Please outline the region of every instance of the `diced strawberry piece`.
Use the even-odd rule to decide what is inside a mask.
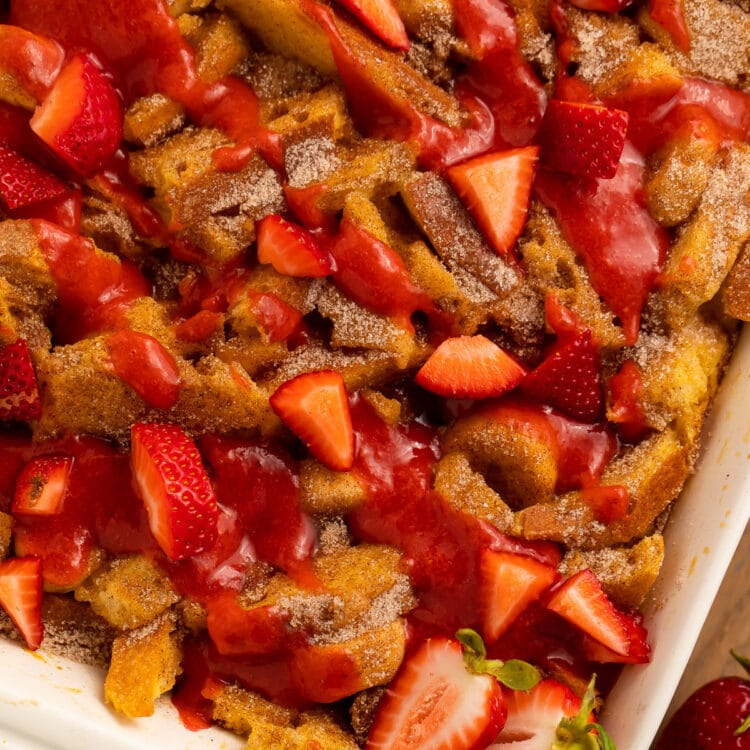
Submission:
[[[41,619],[41,609],[43,584],[41,559],[34,556],[10,558],[0,563],[0,604],[22,635],[29,649],[34,650],[40,646],[45,631]]]
[[[598,105],[553,99],[548,104],[538,138],[542,148],[542,163],[552,169],[586,177],[611,179],[616,173],[625,143],[629,117],[627,112]]]
[[[546,679],[539,683],[531,691],[505,691],[505,698],[508,711],[507,721],[491,747],[498,750],[502,748],[524,750],[550,750],[555,743],[557,730],[562,718],[577,716],[582,701],[568,687],[553,679]],[[595,720],[591,714],[590,721]]]
[[[9,210],[13,210],[55,199],[65,194],[68,190],[67,186],[55,176],[33,162],[26,159],[16,152],[0,143],[0,196]]]
[[[591,637],[584,635],[581,647],[582,653],[586,659],[593,662],[608,663],[620,663],[641,664],[649,662],[651,650],[647,640],[648,633],[641,623],[641,616],[637,614],[632,614],[620,612],[620,618],[626,632],[629,644],[627,654],[623,655],[615,652]]]
[[[503,692],[495,678],[485,674],[472,674],[466,669],[460,643],[444,638],[434,638],[427,641],[405,661],[387,691],[379,706],[365,750],[391,750],[398,748],[413,750],[467,750],[486,747],[502,726],[506,714]]]
[[[627,7],[633,3],[633,0],[570,0],[571,4],[582,9],[607,12],[617,12]]]
[[[0,25],[0,74],[5,74],[13,78],[21,88],[35,99],[40,100],[45,96],[61,69],[65,59],[65,53],[61,46],[52,39],[36,34],[14,25]]]
[[[582,498],[593,510],[595,519],[602,524],[608,525],[616,521],[621,520],[627,516],[629,504],[629,496],[627,488],[623,485],[599,485],[583,488],[580,493]]]
[[[350,410],[344,381],[340,374],[334,371],[319,371],[302,374],[282,384],[269,399],[274,411],[291,430],[306,444],[313,455],[331,470],[345,471],[351,468],[354,460],[354,438]]]
[[[0,348],[0,420],[17,420],[36,419],[41,415],[41,408],[36,377],[26,341],[21,338]]]
[[[640,370],[633,360],[628,359],[623,364],[618,372],[609,381],[608,386],[610,401],[610,406],[608,410],[608,419],[615,424],[620,435],[627,441],[635,442],[644,436],[649,430],[648,421],[642,401],[643,384]]]
[[[257,245],[258,261],[270,264],[281,274],[297,277],[325,277],[331,272],[330,258],[323,253],[313,235],[302,227],[276,214],[264,217],[257,225]]]
[[[670,35],[675,45],[686,55],[690,53],[691,37],[686,23],[684,9],[682,0],[651,0],[649,6],[648,13],[654,21],[664,27]]]
[[[446,397],[476,399],[497,397],[517,386],[523,379],[526,374],[525,368],[498,346],[482,335],[456,337],[447,339],[438,346],[415,376],[415,382],[427,390]]]
[[[480,605],[482,616],[483,634],[488,642],[494,642],[503,634],[521,612],[539,597],[541,593],[557,581],[559,575],[554,568],[525,555],[493,551],[488,549],[482,551],[480,559]]]
[[[41,456],[33,459],[26,465],[17,478],[12,509],[13,513],[33,515],[54,515],[61,512],[74,459],[70,456]]]
[[[537,368],[527,374],[521,386],[523,391],[531,398],[557,408],[575,418],[585,422],[593,422],[602,414],[603,400],[598,364],[598,353],[590,331],[586,330],[575,338],[561,346],[556,346]]]
[[[510,252],[523,229],[528,211],[529,199],[539,153],[537,145],[522,148],[490,153],[449,168],[446,173],[452,185],[481,230],[485,235],[497,254],[503,256]]]
[[[392,0],[338,0],[339,3],[353,14],[376,35],[390,46],[396,49],[407,51],[410,45],[405,27]]]
[[[216,331],[223,323],[224,317],[222,313],[214,312],[207,310],[201,310],[194,315],[186,319],[179,322],[175,327],[175,337],[182,341],[195,343],[203,341]]]
[[[38,136],[74,170],[85,177],[91,176],[102,168],[119,148],[122,137],[122,110],[119,97],[109,77],[87,56],[77,54],[65,66],[49,92],[31,118],[31,127]]]
[[[271,292],[261,292],[254,290],[248,290],[247,295],[250,303],[249,310],[256,323],[269,342],[285,341],[291,337],[303,327],[303,316],[299,311]]]
[[[146,507],[151,532],[168,558],[174,561],[186,558],[207,550],[216,542],[217,534],[218,510],[213,489],[202,463],[200,455],[194,443],[177,425],[136,423],[131,430],[132,447],[131,466],[138,492]]]
[[[158,340],[147,334],[129,330],[122,330],[106,337],[105,342],[108,349],[113,372],[120,379],[128,384],[147,404],[160,409],[169,409],[176,403],[181,385],[179,370],[173,356]]]
[[[630,640],[623,616],[615,607],[603,591],[597,578],[588,568],[573,575],[556,589],[546,605],[551,610],[555,612],[616,653],[624,656],[628,654],[630,647]]]

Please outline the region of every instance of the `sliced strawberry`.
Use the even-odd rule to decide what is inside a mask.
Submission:
[[[257,225],[257,245],[258,261],[270,264],[281,274],[297,277],[326,277],[331,271],[330,258],[322,251],[313,235],[301,226],[275,214],[264,217]]]
[[[405,661],[381,701],[365,750],[392,750],[399,748],[414,750],[465,750],[485,747],[497,733],[504,723],[506,713],[502,690],[496,679],[488,674],[472,674],[466,669],[461,644],[457,641],[445,638],[434,638],[427,641]]]
[[[581,646],[581,650],[585,658],[589,661],[603,663],[618,663],[641,664],[649,662],[651,650],[647,640],[648,633],[642,624],[641,615],[619,612],[621,620],[626,632],[629,644],[627,655],[618,654],[585,634]]]
[[[532,184],[539,155],[539,149],[536,145],[487,154],[449,168],[446,173],[454,188],[498,255],[505,255],[511,251],[525,224]]]
[[[137,490],[146,507],[151,532],[168,558],[174,561],[186,558],[209,549],[216,542],[217,534],[218,510],[213,489],[202,463],[200,455],[194,443],[177,425],[136,423],[131,430],[132,447],[131,466]]]
[[[480,563],[480,606],[482,614],[483,633],[488,642],[494,642],[503,634],[521,612],[558,579],[559,575],[554,568],[525,555],[503,552],[497,552],[486,549],[481,552]]]
[[[642,402],[643,384],[641,371],[633,360],[629,359],[623,363],[620,369],[608,382],[610,406],[608,410],[608,420],[617,425],[617,430],[624,439],[631,442],[635,442],[642,438],[649,430],[648,419]]]
[[[45,631],[41,619],[42,588],[43,590],[42,567],[40,558],[33,556],[10,558],[0,563],[0,604],[22,635],[29,649],[36,650],[40,645]]]
[[[269,342],[285,341],[301,330],[304,326],[302,313],[271,292],[260,292],[252,289],[247,292],[249,303],[249,310],[259,328]]]
[[[529,692],[507,691],[505,697],[508,714],[507,721],[491,748],[516,748],[526,750],[550,750],[554,744],[561,719],[576,716],[581,706],[581,700],[568,687],[553,679],[546,679],[539,683]]]
[[[571,4],[582,9],[606,12],[617,12],[631,5],[634,0],[570,0]]]
[[[12,509],[13,513],[33,515],[54,515],[61,512],[74,459],[70,456],[40,456],[28,462],[17,478]]]
[[[596,722],[593,710],[595,702],[594,677],[592,677],[582,698],[578,698],[568,687],[552,678],[539,683],[531,691],[506,694],[508,717],[507,722],[493,744],[486,750],[581,750],[614,749],[614,743],[602,726]]]
[[[0,420],[22,420],[39,418],[41,410],[36,377],[26,341],[21,338],[0,348]]]
[[[224,317],[222,313],[214,312],[207,310],[201,310],[188,318],[179,322],[175,327],[175,334],[176,338],[182,341],[194,343],[203,341],[213,334],[223,323]]]
[[[628,654],[630,647],[630,640],[623,616],[615,607],[603,591],[597,578],[588,568],[573,575],[556,589],[546,606],[582,630],[597,641],[616,653],[624,656]]]
[[[407,51],[410,45],[407,33],[402,20],[392,0],[336,0],[353,14],[378,37],[392,47],[400,50]]]
[[[319,371],[302,374],[282,384],[269,399],[274,411],[291,430],[306,444],[313,455],[331,470],[345,471],[351,468],[354,460],[354,436],[348,399],[343,379],[339,373],[334,371]]]
[[[526,374],[525,368],[498,346],[482,335],[456,337],[447,339],[438,346],[415,376],[415,382],[427,390],[445,397],[479,399],[499,396],[517,386],[523,379]]]
[[[107,75],[88,56],[76,55],[66,64],[49,92],[32,116],[30,123],[34,132],[74,170],[87,178],[100,170],[119,148],[122,137],[122,110],[119,97]]]
[[[129,330],[121,330],[106,337],[105,342],[109,352],[112,371],[118,378],[126,383],[149,405],[161,409],[171,408],[177,401],[181,386],[180,374],[174,357],[158,340],[147,334]]]
[[[598,352],[590,331],[586,330],[567,343],[555,347],[545,359],[534,370],[527,374],[521,386],[523,391],[533,399],[557,408],[575,418],[585,422],[593,422],[602,414],[603,400],[598,364]]]
[[[555,170],[592,178],[610,179],[615,175],[625,143],[629,117],[627,112],[598,105],[553,99],[548,104],[539,133],[539,139],[542,149],[542,161],[545,166]]]
[[[16,152],[0,143],[0,196],[8,209],[13,210],[53,200],[66,194],[69,190],[64,183],[51,173],[34,163],[26,159]]]
[[[675,45],[686,55],[690,53],[691,39],[690,32],[686,22],[684,8],[682,0],[651,0],[648,12],[654,21],[664,27],[671,37]]]

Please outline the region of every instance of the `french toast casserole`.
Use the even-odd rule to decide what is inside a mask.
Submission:
[[[217,724],[248,738],[247,748],[549,748],[564,735],[607,746],[593,716],[623,665],[648,662],[650,646],[638,610],[660,571],[665,518],[694,465],[704,418],[750,304],[750,93],[750,2],[733,0],[13,0],[0,6],[0,593],[3,632],[29,648],[63,652],[105,668],[104,700],[125,717],[147,716],[166,692],[192,730]]]

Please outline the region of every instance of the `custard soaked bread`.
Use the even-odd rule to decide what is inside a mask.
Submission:
[[[637,610],[660,572],[666,515],[694,466],[703,424],[742,321],[750,319],[750,97],[745,91],[750,14],[744,3],[652,0],[138,0],[134,2],[12,0],[0,27],[0,594],[5,633],[107,667],[103,698],[120,715],[145,717],[168,691],[189,727],[217,724],[248,738],[248,748],[482,748],[529,738],[551,746],[553,728],[519,725],[538,700],[551,702],[560,719],[580,713],[579,732],[601,700],[623,664],[648,662],[649,644]]]

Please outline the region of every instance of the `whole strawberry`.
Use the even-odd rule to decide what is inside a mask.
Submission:
[[[717,750],[732,749],[745,750],[750,749],[750,680],[734,676],[730,676],[711,681],[694,692],[673,716],[658,743],[657,750]],[[750,674],[750,661],[731,653]]]

